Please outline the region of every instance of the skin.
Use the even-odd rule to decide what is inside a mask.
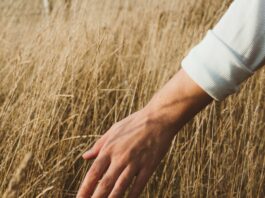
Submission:
[[[212,101],[212,98],[206,93],[181,69],[171,80],[167,82],[163,88],[158,91],[144,108],[134,113],[122,120],[116,123],[94,144],[92,148],[83,154],[83,159],[88,160],[95,159],[91,167],[86,175],[77,195],[77,198],[121,198],[132,183],[132,187],[129,193],[129,198],[135,198],[139,197],[145,186],[162,159],[166,154],[176,133],[182,128],[184,124],[192,118],[208,104]]]

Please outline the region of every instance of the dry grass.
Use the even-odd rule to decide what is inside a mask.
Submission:
[[[0,156],[0,195],[5,192],[21,159],[29,151],[33,152],[33,161],[26,168],[25,178],[16,190],[20,197],[73,197],[89,166],[79,157],[93,142],[115,122],[144,106],[153,94],[179,69],[181,60],[193,45],[198,42],[209,28],[216,23],[229,4],[229,0],[150,1],[100,0],[74,1],[68,11],[57,1],[50,16],[46,16],[41,1],[15,1],[1,0],[0,5]],[[265,124],[265,69],[258,72],[244,84],[240,92],[228,98],[223,103],[213,103],[186,126],[182,130],[175,139],[170,151],[144,191],[142,197],[265,197],[265,138],[264,134]]]
[[[8,187],[4,193],[3,196],[3,198],[15,198],[19,196],[18,193],[19,189],[19,185],[23,182],[26,174],[26,169],[30,166],[30,162],[32,159],[32,153],[30,152],[28,153],[27,153],[21,163],[17,169],[15,173],[12,177],[9,183]]]

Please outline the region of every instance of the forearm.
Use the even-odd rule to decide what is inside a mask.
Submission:
[[[210,30],[202,41],[195,47],[191,51],[184,59],[181,64],[183,68],[155,95],[146,107],[148,114],[149,120],[155,120],[175,131],[179,129],[198,112],[208,104],[212,99],[221,100],[238,89],[239,85],[265,63],[265,35],[264,17],[265,3],[263,0],[254,0],[250,2],[246,0],[235,0],[226,13],[212,30]]]
[[[155,121],[161,123],[165,129],[175,134],[185,123],[191,119],[201,110],[208,104],[212,101],[212,98],[191,79],[182,68],[180,71],[175,74],[171,80],[166,83],[164,87],[157,92],[150,101],[145,108],[151,121]]]

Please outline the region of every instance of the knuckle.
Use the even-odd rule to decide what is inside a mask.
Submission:
[[[110,188],[111,184],[111,178],[107,177],[103,179],[100,183],[100,187],[104,189],[106,189]]]
[[[135,149],[132,149],[130,150],[125,154],[127,155],[122,155],[121,153],[121,155],[117,157],[120,162],[123,163],[130,164],[136,161],[138,161],[138,159],[136,154],[137,152],[133,150]]]
[[[113,150],[114,146],[114,144],[110,143],[106,144],[102,149],[103,156],[104,155],[109,156]]]
[[[100,158],[103,159],[109,158],[110,154],[110,150],[106,144],[101,150],[100,153]]]
[[[98,175],[99,173],[99,171],[97,167],[96,166],[92,166],[90,170],[91,172],[92,177],[94,177]]]
[[[115,189],[114,190],[114,194],[119,194],[121,191],[122,193],[122,191],[124,187],[124,183],[120,182],[118,184],[117,182]]]
[[[115,166],[116,172],[122,172],[122,171],[126,166],[127,164],[124,160],[120,159],[120,160],[116,158],[115,157],[113,161],[115,162],[113,162]]]

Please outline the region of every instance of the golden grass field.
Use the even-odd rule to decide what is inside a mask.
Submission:
[[[230,4],[232,0],[154,0],[136,1],[122,0],[99,0],[73,1],[67,7],[63,0],[54,2],[50,14],[46,14],[41,1],[20,1],[0,0],[0,7],[0,196],[13,197],[74,197],[82,180],[92,162],[85,162],[81,157],[82,153],[92,145],[111,125],[144,106],[156,91],[179,70],[181,61],[190,50],[220,18]],[[265,70],[261,69],[243,85],[240,91],[221,102],[214,102],[199,114],[178,133],[167,155],[150,180],[142,195],[143,198],[208,197],[265,197]]]

